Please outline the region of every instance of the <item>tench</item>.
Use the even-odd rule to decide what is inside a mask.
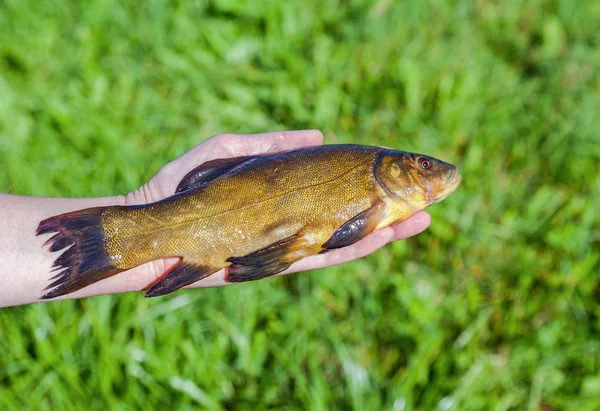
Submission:
[[[428,156],[377,147],[354,145],[332,145],[306,148],[282,153],[212,160],[199,166],[184,177],[173,196],[151,204],[89,208],[48,218],[39,223],[37,234],[56,233],[45,242],[53,252],[67,248],[52,265],[57,273],[41,298],[50,299],[73,292],[108,277],[156,259],[178,257],[181,261],[148,289],[145,295],[151,297],[167,294],[226,268],[225,278],[229,283],[256,280],[282,272],[295,262],[305,257],[350,245],[376,230],[406,219],[418,211],[447,197],[459,185],[461,178],[455,166]]]

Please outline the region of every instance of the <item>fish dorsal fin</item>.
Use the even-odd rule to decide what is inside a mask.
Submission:
[[[257,156],[242,156],[238,157],[212,160],[202,164],[186,174],[177,187],[176,192],[177,193],[198,187],[230,171],[236,167],[256,157]]]

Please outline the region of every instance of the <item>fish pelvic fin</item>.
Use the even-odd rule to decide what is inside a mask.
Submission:
[[[36,235],[55,233],[44,245],[49,245],[49,252],[64,250],[53,263],[53,271],[59,272],[50,278],[51,284],[44,290],[49,290],[40,299],[51,299],[74,292],[94,283],[123,271],[111,265],[109,257],[104,246],[101,219],[102,214],[108,207],[97,207],[72,212],[48,218],[40,222],[36,231]]]

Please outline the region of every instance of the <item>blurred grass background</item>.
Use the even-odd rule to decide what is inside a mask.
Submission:
[[[232,287],[181,292],[165,298],[146,300],[136,293],[0,310],[0,409],[133,409],[144,408],[281,409],[600,410],[600,115],[600,2],[563,0],[499,1],[307,0],[303,2],[218,0],[121,2],[112,0],[64,1],[5,0],[0,2],[0,191],[15,194],[87,197],[129,193],[150,178],[161,166],[209,136],[222,132],[256,132],[286,129],[321,128],[328,142],[384,145],[434,155],[460,166],[464,179],[461,189],[431,210],[433,223],[428,231],[412,239],[391,245],[360,261],[318,271]]]

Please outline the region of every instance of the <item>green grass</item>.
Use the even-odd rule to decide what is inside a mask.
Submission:
[[[134,293],[0,310],[0,408],[85,409],[192,408],[202,406],[217,409],[457,409],[600,410],[600,36],[600,3],[596,1],[336,1],[332,0],[245,2],[240,1],[126,2],[104,0],[63,2],[7,0],[0,2],[0,191],[27,195],[88,196],[123,194],[138,187],[163,165],[207,137],[220,132],[256,132],[283,129],[320,128],[328,141],[385,145],[434,155],[460,166],[464,179],[460,190],[432,209],[433,223],[429,230],[413,239],[388,246],[365,259],[329,269],[233,287],[189,291],[149,301]]]

